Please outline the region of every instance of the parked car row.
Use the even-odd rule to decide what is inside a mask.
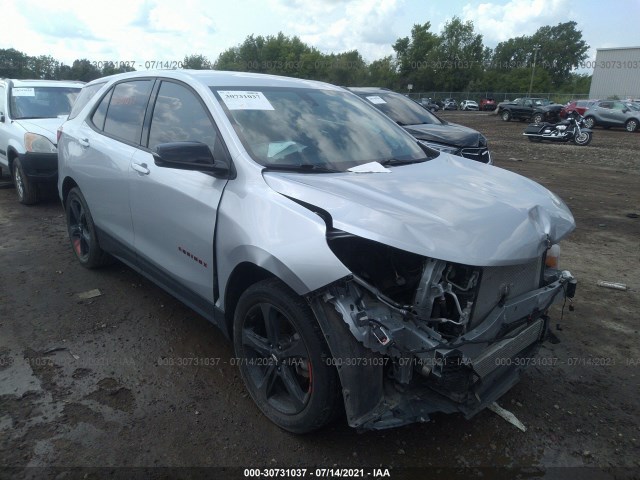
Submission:
[[[237,72],[170,70],[123,73],[86,83],[48,149],[58,156],[57,187],[64,209],[71,250],[82,266],[95,269],[117,259],[143,274],[219,327],[232,341],[243,382],[259,409],[280,428],[299,433],[319,429],[344,411],[349,425],[361,429],[382,429],[427,420],[435,412],[462,412],[468,419],[492,403],[516,383],[546,337],[550,325],[549,306],[575,294],[575,278],[558,267],[558,243],[576,227],[572,215],[560,198],[533,181],[491,165],[484,137],[477,132],[442,121],[402,95],[380,89],[346,89],[315,81]],[[480,156],[473,161],[451,153],[466,154],[470,147]]]
[[[476,100],[466,99],[460,102],[457,101],[453,98],[446,98],[440,102],[428,97],[423,97],[414,101],[433,112],[437,112],[441,110],[486,111],[495,111],[496,105],[494,98],[482,98],[479,103]]]
[[[637,131],[640,124],[640,105],[630,100],[601,100],[591,99],[571,101],[564,105],[555,104],[544,98],[519,98],[513,101],[502,102],[498,105],[497,112],[504,121],[509,121],[513,119],[526,120],[539,124],[546,122],[554,123],[562,119],[567,119],[574,111],[584,118],[584,126],[589,129],[598,126],[605,128],[622,127],[631,132]]]

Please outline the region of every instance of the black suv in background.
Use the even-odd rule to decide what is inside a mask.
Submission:
[[[492,164],[491,156],[487,146],[487,139],[477,131],[467,127],[445,121],[417,104],[405,96],[387,89],[374,87],[350,87],[351,91],[380,110],[424,144],[431,148],[488,164]]]

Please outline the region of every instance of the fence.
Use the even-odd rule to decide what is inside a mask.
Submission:
[[[589,94],[559,93],[533,93],[529,94],[526,92],[441,92],[431,91],[429,92],[412,92],[407,95],[412,99],[416,99],[427,97],[437,101],[446,98],[453,98],[459,102],[466,99],[478,101],[483,98],[492,98],[497,102],[523,97],[546,98],[555,102],[563,104],[575,99],[589,99]]]

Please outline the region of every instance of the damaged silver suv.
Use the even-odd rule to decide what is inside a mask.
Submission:
[[[327,424],[344,407],[349,424],[359,429],[381,429],[429,419],[433,412],[461,412],[469,418],[504,394],[518,380],[526,359],[534,356],[547,331],[549,306],[576,291],[571,273],[546,266],[555,260],[556,244],[574,229],[573,216],[556,195],[530,180],[498,168],[428,148],[374,108],[344,89],[317,82],[256,74],[185,70],[127,73],[92,82],[84,88],[97,90],[94,97],[59,130],[59,194],[64,205],[71,246],[81,264],[91,269],[105,264],[115,257],[146,276],[216,324],[233,342],[241,374],[251,397],[266,416],[282,428],[300,434]]]

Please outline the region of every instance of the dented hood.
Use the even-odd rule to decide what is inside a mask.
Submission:
[[[447,154],[441,154],[435,159],[424,163],[390,167],[391,173],[364,173],[310,174],[275,172],[264,172],[264,179],[270,187],[281,194],[321,208],[331,215],[334,228],[417,254],[469,265],[488,266],[518,264],[540,257],[546,247],[547,238],[556,243],[575,228],[573,216],[562,200],[541,185],[509,171]]]

